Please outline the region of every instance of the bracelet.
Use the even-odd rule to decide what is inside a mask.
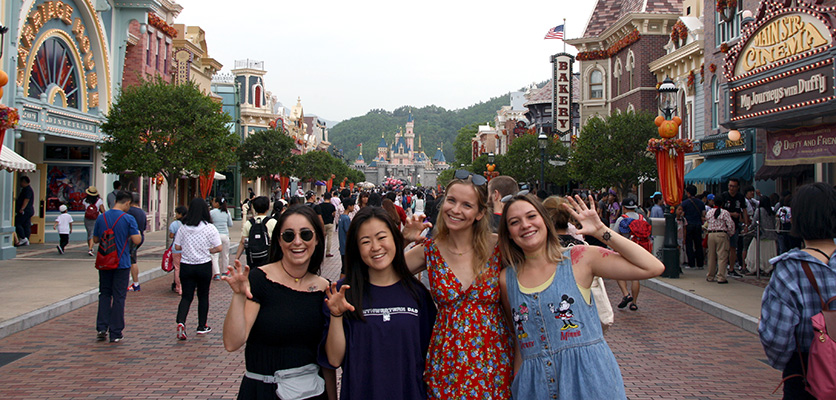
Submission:
[[[329,311],[329,312],[332,317],[339,318],[343,316],[343,313],[336,315],[338,314],[334,314],[334,313]]]

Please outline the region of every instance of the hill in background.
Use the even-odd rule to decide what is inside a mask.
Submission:
[[[395,135],[407,122],[410,110],[414,118],[415,145],[417,150],[419,136],[421,138],[424,152],[430,157],[434,156],[437,148],[443,143],[443,150],[448,163],[456,165],[462,162],[469,164],[471,160],[458,161],[454,159],[453,142],[460,128],[475,123],[483,124],[492,121],[501,107],[510,104],[510,96],[506,94],[462,109],[450,110],[433,105],[420,108],[404,106],[390,112],[382,109],[371,109],[366,115],[345,120],[329,129],[329,137],[333,148],[342,149],[347,160],[351,163],[357,158],[360,150],[359,143],[363,143],[364,159],[368,162],[376,156],[381,133],[391,147]]]

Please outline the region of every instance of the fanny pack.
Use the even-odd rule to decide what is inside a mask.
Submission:
[[[319,367],[315,364],[309,364],[305,366],[294,368],[275,371],[273,375],[263,375],[247,371],[244,375],[248,378],[270,384],[277,384],[276,393],[280,400],[300,400],[317,396],[323,393],[325,389],[323,378],[319,376]]]

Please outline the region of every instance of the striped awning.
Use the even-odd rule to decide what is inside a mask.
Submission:
[[[0,170],[6,170],[12,172],[34,172],[36,169],[36,165],[15,152],[11,149],[3,145],[0,151]]]

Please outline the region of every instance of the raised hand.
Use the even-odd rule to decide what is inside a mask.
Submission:
[[[338,291],[336,288],[336,282],[332,282],[326,291],[326,297],[325,301],[332,315],[339,316],[348,311],[355,311],[355,307],[349,304],[345,298],[345,291],[351,288],[349,285],[342,285]]]
[[[239,260],[235,260],[233,265],[228,266],[228,276],[223,276],[220,278],[228,283],[235,294],[244,294],[248,299],[252,299],[248,278],[250,269],[247,265],[242,266]]]
[[[572,217],[582,225],[582,229],[578,231],[579,234],[592,236],[597,232],[606,227],[602,222],[596,210],[595,202],[592,196],[589,196],[589,206],[582,200],[580,196],[576,195],[574,197],[570,196],[566,196],[567,204],[564,205]]]
[[[423,238],[421,235],[421,233],[424,229],[432,227],[432,224],[428,222],[423,222],[423,215],[414,215],[408,218],[402,232],[407,243],[415,242]]]

